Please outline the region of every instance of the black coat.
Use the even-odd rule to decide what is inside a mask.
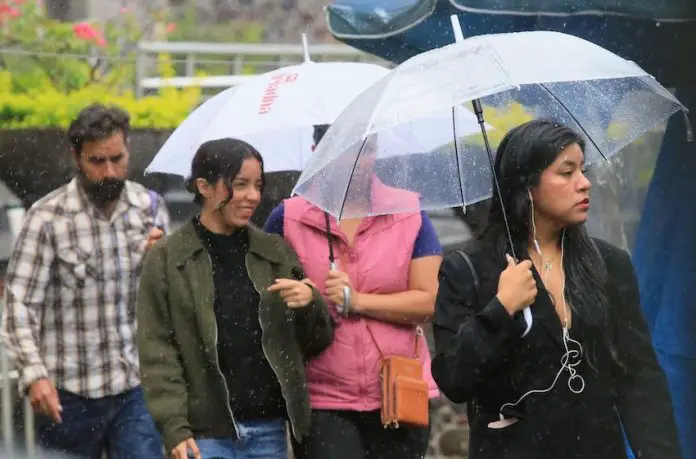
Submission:
[[[576,369],[586,382],[583,393],[575,394],[568,388],[568,372],[564,371],[553,389],[546,393],[529,395],[519,406],[502,411],[506,416],[514,415],[521,421],[502,429],[490,429],[488,423],[499,420],[501,405],[516,400],[529,390],[549,388],[561,366],[560,360],[564,352],[561,323],[549,296],[535,270],[539,293],[532,307],[534,322],[528,335],[522,339],[523,323],[520,313],[512,319],[495,297],[499,277],[506,262],[494,259],[493,249],[480,246],[469,252],[480,282],[480,290],[476,290],[470,268],[460,255],[452,253],[443,262],[440,273],[440,284],[433,324],[436,350],[432,365],[433,375],[443,394],[456,403],[468,402],[470,429],[469,459],[620,459],[626,457],[619,416],[634,451],[640,459],[681,459],[674,416],[664,374],[658,363],[641,309],[637,284],[631,261],[627,253],[602,241],[596,241],[611,279],[608,291],[612,317],[610,325],[616,330],[616,350],[623,367],[618,365],[601,338],[602,330],[584,324],[575,316],[570,337],[582,342],[586,355]]]

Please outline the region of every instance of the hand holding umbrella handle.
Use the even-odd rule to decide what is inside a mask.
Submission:
[[[524,337],[528,334],[531,329],[533,323],[533,319],[531,310],[529,306],[523,309],[523,317],[525,321],[526,325],[525,329],[521,336]],[[518,264],[519,260],[515,254],[514,256],[514,248],[512,249],[514,261]]]

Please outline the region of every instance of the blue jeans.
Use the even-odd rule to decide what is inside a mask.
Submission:
[[[288,450],[285,420],[278,419],[269,421],[250,421],[238,422],[239,430],[239,439],[228,438],[195,439],[203,459],[288,459]]]
[[[62,423],[56,425],[51,419],[40,415],[36,416],[37,439],[40,446],[50,451],[62,452],[73,457],[82,457],[92,459],[101,458],[102,451],[107,451],[109,459],[155,459],[164,457],[162,440],[146,407],[142,390],[138,387],[118,395],[95,399],[87,398],[58,389],[62,408]]]

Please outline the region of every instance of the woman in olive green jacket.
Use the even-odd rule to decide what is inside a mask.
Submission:
[[[319,293],[306,280],[297,256],[280,237],[268,234],[248,223],[260,201],[264,180],[262,158],[254,148],[240,140],[222,139],[202,144],[194,159],[188,187],[202,207],[201,214],[152,248],[144,264],[138,299],[138,340],[142,383],[149,409],[164,439],[165,446],[175,459],[186,459],[190,453],[197,458],[287,458],[285,419],[289,420],[293,435],[299,440],[310,432],[310,411],[304,365],[309,359],[323,351],[333,339],[333,322]]]

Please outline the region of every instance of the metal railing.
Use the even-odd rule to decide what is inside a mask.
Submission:
[[[17,453],[21,453],[21,457],[29,459],[38,458],[36,445],[34,412],[28,397],[23,396],[18,392],[19,373],[13,367],[4,342],[0,338],[0,403],[2,435],[2,444],[0,450],[9,458],[17,457]],[[0,240],[1,243],[11,246],[20,229],[25,213],[24,209],[20,203],[12,198],[5,197],[5,205],[0,207],[4,212],[7,219],[3,223],[3,230],[9,230],[10,240]],[[15,425],[15,415],[21,403],[23,422],[24,443],[20,446],[16,436],[18,432]],[[0,315],[4,313],[3,292],[3,286],[0,284]],[[0,190],[0,193],[8,194],[8,190]]]
[[[167,87],[180,87],[195,86],[214,89],[230,87],[242,83],[252,75],[268,72],[284,66],[300,63],[304,58],[304,47],[300,44],[273,44],[178,42],[141,42],[138,46],[136,61],[136,96],[141,97],[149,90]],[[385,65],[389,63],[376,57],[342,44],[318,44],[310,46],[311,59],[316,62],[335,61],[369,62]],[[172,78],[151,77],[147,74],[159,54],[170,54],[175,62],[184,61],[183,74]],[[213,76],[197,77],[198,72],[212,66],[226,69],[222,73],[229,76]]]
[[[17,403],[22,402],[24,442],[21,448],[22,456],[28,459],[38,458],[36,446],[34,418],[34,413],[28,397],[20,397],[17,386],[19,376],[17,371],[12,369],[4,344],[0,341],[0,385],[2,409],[2,428],[3,450],[7,457],[15,457],[19,451],[15,436],[14,419],[15,410]]]
[[[224,89],[244,83],[253,77],[253,75],[232,75],[230,76],[194,77],[183,77],[161,78],[159,77],[147,78],[140,81],[140,85],[143,90],[152,89],[159,89],[167,87],[185,88],[188,87],[216,88]]]

